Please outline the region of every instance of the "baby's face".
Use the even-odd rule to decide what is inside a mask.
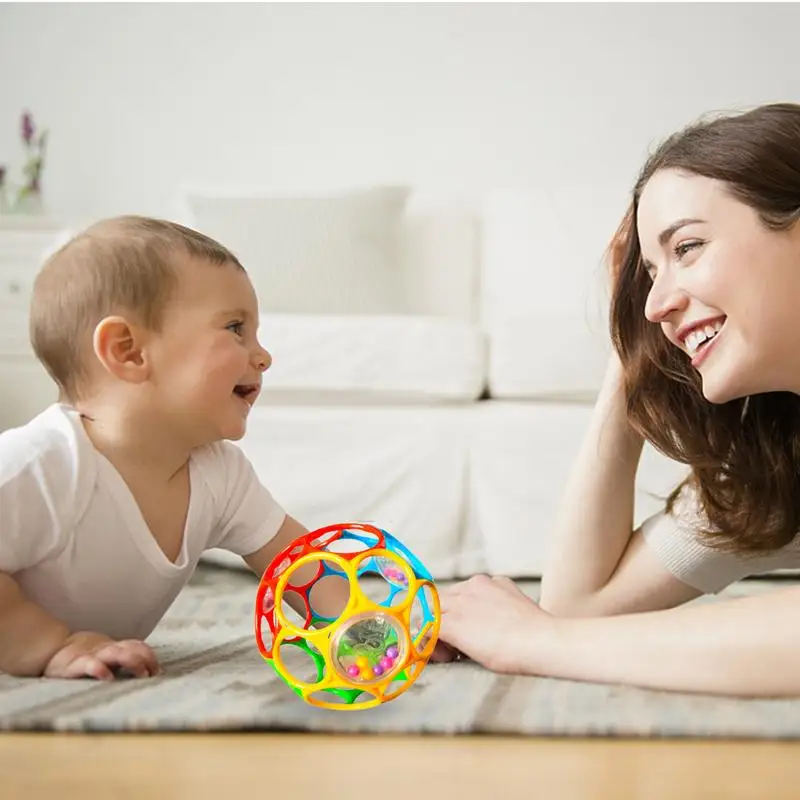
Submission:
[[[260,392],[262,374],[271,364],[271,355],[260,346],[257,338],[258,318],[257,298],[247,275],[234,265],[221,266],[194,261],[178,265],[179,288],[165,310],[162,330],[151,346],[153,365],[153,383],[159,408],[186,431],[194,446],[221,439],[238,440],[244,435],[248,415]]]

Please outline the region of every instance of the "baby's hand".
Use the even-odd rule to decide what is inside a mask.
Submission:
[[[44,676],[50,678],[79,678],[90,677],[102,680],[114,680],[116,671],[122,669],[136,677],[148,677],[159,674],[160,670],[155,653],[148,645],[141,641],[133,640],[116,641],[102,634],[90,633],[78,633],[69,637],[59,651],[54,654],[45,668]]]

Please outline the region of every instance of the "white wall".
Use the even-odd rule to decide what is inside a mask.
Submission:
[[[584,187],[631,181],[647,149],[660,137],[705,111],[800,97],[799,5],[795,4],[300,4],[4,4],[0,8],[0,161],[18,169],[17,116],[27,106],[53,131],[44,180],[49,210],[59,216],[84,219],[124,211],[179,216],[182,186],[281,190],[348,186],[388,180],[478,197],[487,188],[566,184]]]

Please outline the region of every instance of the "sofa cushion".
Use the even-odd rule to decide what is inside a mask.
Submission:
[[[475,547],[479,543],[484,555],[485,569],[491,573],[527,577],[541,575],[550,553],[558,510],[593,412],[591,404],[493,401],[475,404],[471,427],[469,508],[466,538]],[[670,460],[646,444],[637,475],[635,497],[635,526],[661,509],[665,498],[687,472],[685,467]]]
[[[261,319],[260,340],[273,356],[273,365],[265,376],[260,403],[315,402],[407,402],[470,401],[482,395],[485,379],[485,336],[475,325],[443,318],[403,315],[380,316],[340,315],[263,314]]]
[[[401,262],[412,313],[442,317],[477,323],[479,315],[479,250],[480,220],[471,204],[431,193],[415,192],[410,198],[401,229],[400,242]]]
[[[556,398],[573,399],[593,396],[599,388],[610,347],[607,316],[608,298],[604,252],[622,216],[627,198],[627,187],[598,185],[589,187],[563,186],[553,189],[498,190],[488,193],[482,214],[481,321],[489,336],[489,393],[496,398]]]
[[[407,283],[401,271],[400,235],[409,189],[402,187],[373,187],[367,189],[331,194],[284,196],[216,196],[193,194],[187,198],[193,224],[203,232],[215,238],[235,253],[246,268],[256,290],[261,310],[277,312],[374,314],[410,311]]]
[[[239,443],[261,479],[287,511],[309,528],[351,521],[371,522],[393,533],[417,555],[436,578],[453,578],[459,556],[459,543],[468,478],[466,467],[469,442],[464,432],[471,405],[457,408],[385,407],[350,407],[280,406],[255,408],[249,417],[247,434]]]
[[[610,341],[604,330],[593,330],[586,319],[572,316],[565,311],[559,312],[542,311],[534,315],[496,320],[492,326],[489,341],[491,353],[488,369],[488,381],[492,397],[502,399],[555,399],[589,401],[594,398],[601,383],[610,351]]]

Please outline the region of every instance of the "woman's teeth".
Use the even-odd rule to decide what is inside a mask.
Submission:
[[[700,346],[714,338],[724,324],[724,320],[718,320],[713,323],[700,328],[695,329],[689,333],[685,340],[686,349],[690,356],[695,355]]]

